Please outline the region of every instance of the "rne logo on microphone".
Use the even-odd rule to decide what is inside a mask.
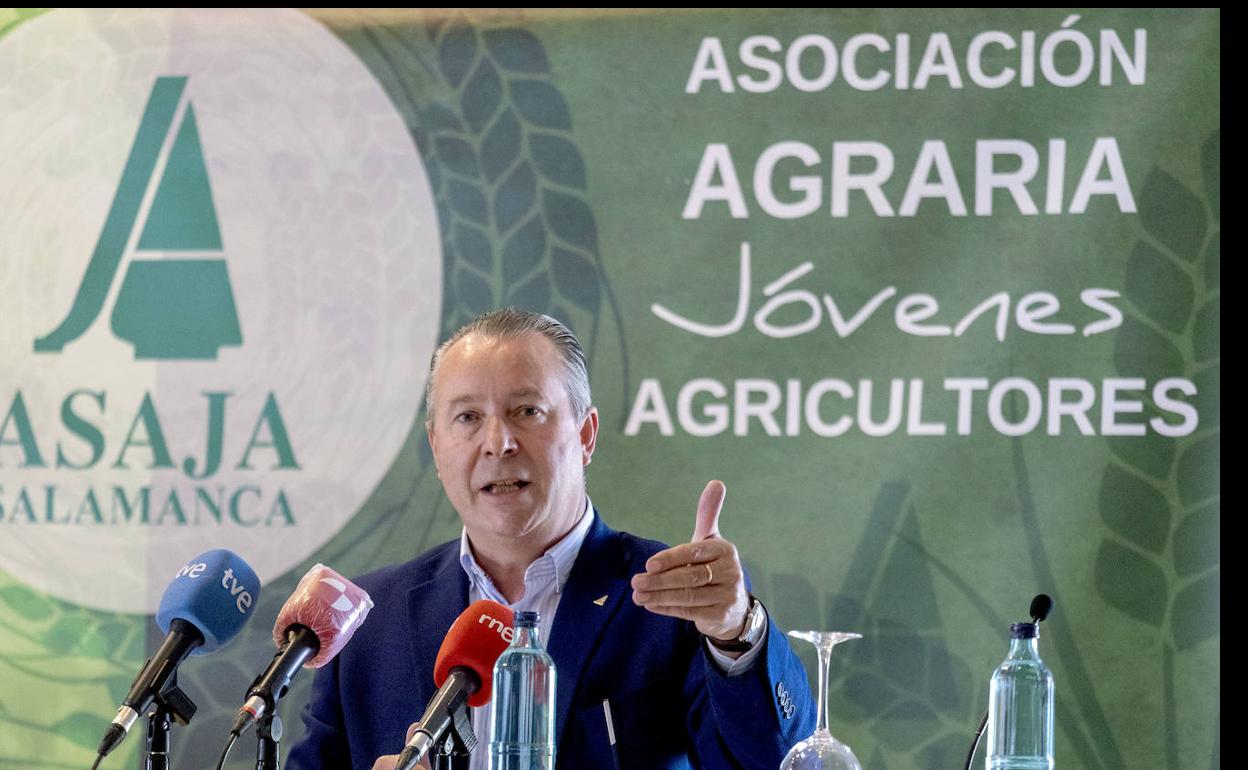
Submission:
[[[492,630],[498,633],[509,645],[513,642],[514,636],[514,630],[510,626],[491,616],[483,613],[479,618],[478,623],[487,625]]]

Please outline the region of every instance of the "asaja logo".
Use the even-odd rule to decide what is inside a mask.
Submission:
[[[165,251],[197,256],[174,259],[134,259],[128,267],[112,315],[112,327],[117,336],[134,343],[136,359],[213,359],[222,345],[239,345],[242,340],[226,264],[220,256],[204,258],[222,251],[222,241],[194,112],[186,96],[186,77],[160,77],[155,82],[109,212],[70,312],[53,332],[34,341],[35,352],[58,352],[84,333],[97,317],[122,262],[127,242],[135,231],[142,205],[156,172],[163,145],[172,143],[137,243],[137,252]]]
[[[0,39],[0,146],[22,149],[0,156],[0,280],[7,302],[0,333],[0,569],[61,598],[106,609],[152,612],[168,578],[190,555],[218,546],[242,554],[265,581],[287,571],[332,538],[368,499],[414,426],[440,316],[441,258],[436,214],[423,165],[405,122],[374,78],[343,43],[313,20],[294,11],[153,11],[51,11]]]

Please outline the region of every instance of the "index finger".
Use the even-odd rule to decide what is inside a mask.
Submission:
[[[727,549],[732,547],[721,539],[711,539],[677,545],[655,554],[649,558],[645,564],[646,571],[652,573],[662,572],[674,568],[692,564],[699,564],[712,562],[724,555]]]

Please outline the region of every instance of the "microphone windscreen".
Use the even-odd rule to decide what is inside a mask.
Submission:
[[[317,563],[302,578],[279,612],[273,628],[273,639],[279,650],[285,642],[286,631],[293,625],[304,625],[315,634],[320,643],[317,653],[304,664],[306,668],[318,668],[329,662],[345,646],[374,605],[369,594],[332,569]]]
[[[197,556],[181,568],[163,594],[156,616],[157,625],[166,634],[173,619],[182,619],[192,624],[203,634],[204,643],[192,649],[191,655],[205,654],[215,650],[232,639],[251,615],[259,600],[260,582],[254,570],[238,555],[226,549],[215,549]]]
[[[1054,603],[1051,597],[1046,594],[1039,594],[1033,598],[1029,609],[1031,618],[1037,622],[1045,620],[1052,610]]]
[[[493,668],[498,658],[510,644],[513,637],[514,611],[494,601],[483,599],[472,603],[452,624],[440,648],[435,664],[434,682],[440,688],[454,667],[466,667],[475,672],[481,680],[481,686],[468,700],[469,706],[480,707],[489,702],[491,696]]]

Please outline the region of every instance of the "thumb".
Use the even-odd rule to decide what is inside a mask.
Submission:
[[[719,536],[718,520],[726,494],[726,488],[722,481],[712,480],[707,485],[703,491],[699,500],[697,509],[694,533],[692,538],[693,542]]]

